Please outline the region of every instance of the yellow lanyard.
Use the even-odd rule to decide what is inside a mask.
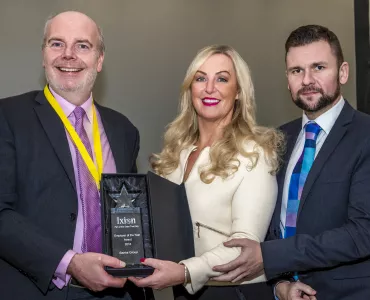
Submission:
[[[94,104],[92,105],[93,117],[93,135],[94,151],[97,163],[97,166],[94,164],[93,159],[89,154],[77,133],[65,114],[64,113],[61,107],[50,91],[47,84],[44,89],[44,93],[46,98],[57,114],[63,123],[71,138],[78,150],[87,166],[94,179],[98,189],[100,188],[100,182],[101,176],[103,169],[103,159],[101,143],[100,138],[99,128],[97,120],[96,110]]]

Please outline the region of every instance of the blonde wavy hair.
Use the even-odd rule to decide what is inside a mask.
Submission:
[[[167,127],[164,137],[164,148],[159,154],[153,154],[150,158],[152,169],[158,174],[162,176],[168,175],[178,167],[181,151],[195,144],[199,138],[199,132],[197,114],[192,104],[191,89],[195,74],[209,57],[216,54],[223,54],[230,58],[235,68],[238,87],[238,98],[235,105],[231,122],[224,127],[223,137],[210,147],[210,164],[201,168],[200,177],[203,182],[211,183],[217,175],[224,179],[239,170],[240,162],[236,157],[238,153],[251,160],[251,170],[258,163],[259,153],[256,146],[251,153],[245,150],[246,142],[253,141],[264,150],[266,160],[271,167],[271,173],[275,173],[278,169],[280,162],[280,155],[284,147],[284,139],[282,133],[272,128],[261,127],[256,124],[254,87],[248,66],[241,56],[232,47],[225,45],[214,45],[203,48],[199,51],[191,63],[187,71],[181,88],[179,114]]]

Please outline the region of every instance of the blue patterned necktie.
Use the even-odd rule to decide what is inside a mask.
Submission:
[[[316,141],[319,134],[321,130],[321,128],[317,123],[313,122],[308,122],[305,127],[305,141],[304,148],[293,170],[291,177],[289,186],[288,199],[285,228],[284,239],[295,235],[296,231],[296,227],[297,217],[298,210],[303,188],[306,180],[315,158],[316,146]]]

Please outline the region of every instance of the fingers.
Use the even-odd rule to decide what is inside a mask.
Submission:
[[[242,239],[233,239],[229,241],[225,242],[224,241],[224,246],[227,247],[244,247],[245,245],[245,241],[248,239],[244,238]]]
[[[108,266],[114,268],[122,268],[126,266],[126,263],[118,259],[117,258],[102,254],[99,254],[97,259],[105,266]]]
[[[176,263],[169,261],[164,261],[156,259],[146,259],[145,264],[154,268],[155,269],[153,274],[147,277],[142,279],[129,277],[129,280],[133,282],[136,286],[141,287],[150,287],[154,289],[160,289],[184,283],[184,267]]]
[[[151,275],[145,278],[141,278],[129,277],[128,279],[132,282],[138,287],[151,287],[155,285],[156,279],[156,275],[154,272],[153,275]]]
[[[230,281],[229,279],[230,277],[228,276],[231,276],[227,273],[226,273],[224,274],[223,274],[219,276],[211,278],[212,281],[216,281],[223,282]]]
[[[141,284],[141,280],[143,280],[143,278],[129,277],[128,276],[128,280],[134,283],[136,286],[141,287],[142,287]]]
[[[234,283],[245,280],[248,280],[247,276],[249,275],[248,272],[243,272],[234,279],[231,281]]]
[[[295,287],[298,290],[303,291],[306,295],[310,296],[314,296],[316,293],[316,291],[310,287],[311,286],[305,284],[301,282],[297,282],[296,281],[294,289]]]
[[[108,256],[103,254],[95,253],[85,253],[81,254],[76,254],[72,259],[69,265],[67,270],[69,274],[77,280],[84,286],[93,291],[101,291],[108,287],[113,287],[122,288],[128,279],[123,278],[116,278],[110,275],[104,270],[104,266],[110,266],[115,268],[124,266],[125,264],[116,258]]]
[[[234,283],[239,282],[251,280],[255,278],[257,276],[250,276],[250,273],[247,271],[243,271],[242,269],[238,268],[236,269],[231,271],[227,273],[225,273],[219,276],[212,278],[212,281],[226,282],[225,281]]]
[[[312,296],[313,297],[312,300],[316,300],[316,296],[315,298],[316,291],[309,286],[301,282],[290,283],[289,294],[289,299],[297,300],[300,299],[311,300],[311,299]]]
[[[212,280],[216,281],[220,281],[235,282],[235,279],[239,277],[243,272],[238,268],[223,274],[219,276],[213,278]]]
[[[129,280],[139,287],[151,287],[155,284],[157,275],[157,273],[153,273],[153,274],[147,277],[143,278],[132,277],[128,277],[128,281]],[[141,261],[142,264],[148,266],[152,267],[155,269],[161,270],[160,269],[162,265],[162,261],[157,259],[150,258],[146,258]]]
[[[156,269],[161,269],[162,264],[162,260],[150,258],[147,258],[141,262],[144,266],[145,265],[152,267]]]
[[[232,271],[243,265],[244,261],[242,257],[241,259],[241,256],[238,256],[237,258],[226,264],[220,265],[213,267],[213,269],[214,271],[224,273]],[[234,279],[236,276],[233,278]]]

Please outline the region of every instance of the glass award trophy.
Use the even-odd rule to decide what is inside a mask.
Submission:
[[[125,182],[123,182],[120,194],[114,193],[110,193],[109,195],[116,204],[115,207],[111,207],[111,225],[112,247],[112,256],[118,258],[128,264],[140,264],[140,258],[144,258],[144,251],[142,231],[141,211],[140,207],[135,207],[134,205],[136,200],[141,193],[139,190],[135,190],[130,193],[128,193]]]
[[[102,174],[100,193],[102,214],[102,231],[103,253],[118,258],[127,264],[124,268],[105,267],[106,271],[113,276],[122,277],[144,277],[153,273],[154,269],[140,263],[140,258],[156,258],[165,260],[178,261],[194,256],[194,247],[192,223],[184,185],[177,185],[151,172],[147,174],[133,174],[129,173],[107,174]]]

